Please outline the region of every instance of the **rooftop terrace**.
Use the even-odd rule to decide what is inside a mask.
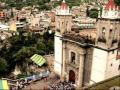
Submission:
[[[78,42],[82,44],[95,44],[96,36],[97,36],[96,32],[97,31],[92,29],[90,30],[86,29],[88,30],[81,30],[77,31],[65,32],[63,35],[63,39],[70,40]]]

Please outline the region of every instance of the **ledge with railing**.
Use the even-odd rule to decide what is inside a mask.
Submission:
[[[106,39],[103,37],[98,37],[98,41],[101,42],[106,43]]]
[[[85,43],[88,44],[95,44],[95,38],[91,38],[93,37],[86,35],[87,36],[83,36],[78,33],[75,33],[67,32],[63,34],[63,38],[65,39],[69,39],[83,44]]]
[[[119,42],[117,41],[119,40],[116,39],[112,40],[112,44]]]
[[[78,64],[74,62],[66,61],[66,64],[71,66],[75,68],[79,68],[79,65]]]

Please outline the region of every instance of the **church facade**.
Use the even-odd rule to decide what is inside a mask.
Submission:
[[[54,67],[54,71],[60,75],[64,80],[72,82],[78,87],[82,87],[88,85],[99,82],[117,75],[119,75],[120,69],[120,58],[116,58],[118,54],[118,47],[120,39],[120,7],[115,5],[114,0],[109,0],[108,4],[105,6],[101,14],[100,13],[96,24],[96,29],[92,30],[83,30],[77,31],[77,32],[71,29],[72,25],[72,16],[70,12],[69,7],[64,0],[63,1],[59,9],[56,13],[56,22],[55,41],[55,56]],[[111,15],[111,17],[109,13],[113,13]]]

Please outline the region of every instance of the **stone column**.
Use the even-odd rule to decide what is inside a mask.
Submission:
[[[69,72],[68,74],[67,72],[66,77],[67,83],[69,80]]]
[[[62,60],[63,58],[62,63],[62,77],[64,80],[65,76],[65,64],[66,60],[65,62],[66,58],[66,52],[65,54],[66,51],[65,42],[64,41],[63,46],[62,50],[63,48],[62,53]]]
[[[83,81],[83,75],[84,63],[84,54],[80,54],[79,64],[79,68],[78,79],[78,83],[77,84],[78,88],[82,87]]]

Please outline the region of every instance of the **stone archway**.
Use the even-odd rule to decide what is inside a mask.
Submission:
[[[75,83],[75,72],[72,70],[70,70],[69,73],[69,82]]]

